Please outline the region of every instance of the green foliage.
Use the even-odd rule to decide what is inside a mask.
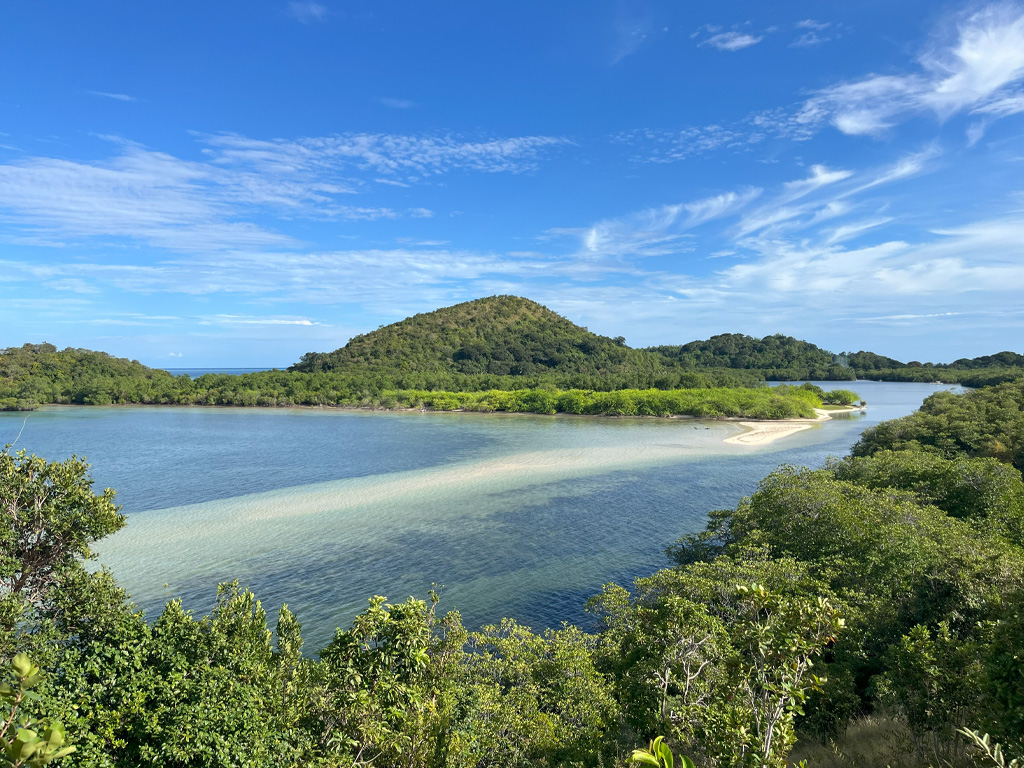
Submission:
[[[66,746],[67,738],[63,725],[58,721],[49,722],[35,718],[24,711],[25,702],[39,699],[33,690],[43,681],[43,675],[39,667],[23,652],[12,657],[7,670],[9,678],[0,684],[0,764],[14,768],[22,766],[37,768],[51,763],[75,751],[75,746]]]
[[[7,648],[21,606],[39,606],[50,589],[68,570],[76,568],[78,559],[91,558],[90,544],[124,526],[124,519],[114,502],[115,492],[109,489],[98,495],[93,492],[87,464],[76,457],[60,462],[50,462],[22,451],[12,456],[7,449],[0,451],[0,654]]]
[[[1007,758],[1000,743],[993,744],[988,733],[982,735],[978,732],[963,727],[958,732],[967,737],[980,753],[986,757],[988,761],[1000,768],[1019,768],[1023,765],[1020,758]]]
[[[430,738],[429,722],[437,712],[438,700],[432,694],[440,670],[431,664],[432,627],[436,597],[429,607],[422,601],[411,599],[402,604],[388,605],[385,597],[371,598],[369,608],[355,619],[351,629],[337,632],[334,639],[321,653],[322,664],[318,671],[321,692],[314,706],[321,724],[320,741],[325,750],[354,755],[354,762],[397,764],[403,757],[413,764],[424,764],[435,747]]]
[[[904,382],[939,382],[951,384],[962,384],[969,387],[986,387],[1024,377],[1024,355],[1006,351],[991,355],[981,356],[969,359],[962,358],[948,364],[922,363],[914,361],[906,363],[870,352],[861,351],[854,353],[842,353],[838,358],[857,373],[857,377],[883,381]]]
[[[852,405],[860,400],[860,396],[851,390],[841,389],[825,391],[822,400],[823,403],[837,405],[844,405],[848,406]]]
[[[1024,469],[1024,379],[957,395],[949,392],[938,392],[929,397],[918,411],[909,416],[880,424],[866,431],[852,450],[853,456],[867,456],[881,450],[921,449],[951,458],[958,455],[989,457],[1011,464],[1019,470]]]
[[[1024,483],[1019,472],[1024,392],[1019,381],[963,395],[936,394],[918,414],[868,432],[852,456],[815,471],[782,466],[734,509],[711,512],[706,528],[668,549],[676,566],[635,581],[632,591],[610,584],[587,606],[601,621],[596,634],[569,626],[537,633],[509,619],[470,634],[457,614],[437,615],[438,595],[393,604],[379,596],[318,655],[305,656],[299,619],[282,606],[274,633],[257,598],[234,583],[221,586],[213,612],[197,619],[175,600],[149,625],[106,570],[88,574],[80,565],[94,541],[123,525],[111,491],[93,494],[87,465],[77,459],[52,464],[23,454],[0,453],[0,655],[24,648],[50,673],[43,679],[33,667],[0,691],[8,707],[31,700],[40,718],[6,726],[24,734],[1,746],[29,766],[64,750],[62,722],[75,734],[75,764],[87,768],[142,766],[408,766],[414,768],[497,766],[601,766],[632,762],[670,767],[675,747],[708,768],[783,766],[800,730],[838,739],[851,718],[881,707],[904,723],[920,754],[948,761],[959,755],[953,733],[978,723],[1013,750],[1024,741]],[[355,391],[334,388],[348,373],[269,372],[258,378],[227,377],[175,380],[173,396],[208,402],[237,397],[278,404],[317,397],[371,406],[549,413],[779,417],[807,413],[829,395],[813,384],[754,389],[558,388],[548,379],[522,389],[391,387],[392,370]],[[440,371],[433,383],[484,375]],[[978,736],[990,760],[1004,754]],[[43,348],[27,355],[62,355]],[[609,340],[621,354],[636,352]]]
[[[393,407],[426,409],[441,411],[463,410],[474,412],[509,412],[550,414],[559,413],[624,416],[671,416],[682,415],[706,418],[737,417],[764,419],[814,418],[814,408],[821,403],[813,392],[803,388],[778,387],[757,389],[717,388],[686,390],[641,390],[627,389],[610,392],[581,390],[533,389],[511,391],[491,390],[482,392],[388,391],[383,394]]]
[[[568,626],[539,635],[507,618],[499,625],[486,627],[468,637],[471,654],[466,657],[467,672],[460,697],[465,719],[459,726],[460,741],[476,745],[474,764],[510,766],[543,765],[594,765],[606,749],[605,734],[615,726],[618,707],[609,683],[595,666],[594,651],[597,638]]]
[[[732,387],[756,387],[764,380],[853,380],[859,375],[894,381],[942,381],[983,387],[1024,376],[1024,356],[1009,352],[942,365],[905,363],[864,352],[838,356],[805,342],[777,334],[759,339],[737,334],[724,334],[682,345],[631,349],[622,337],[610,338],[594,334],[534,302],[513,296],[495,296],[420,314],[351,339],[345,347],[328,353],[308,353],[288,371],[268,371],[239,375],[206,374],[194,380],[98,352],[70,348],[59,351],[51,344],[31,344],[0,350],[0,410],[30,410],[42,404],[67,403],[98,405],[132,403],[255,406],[330,405],[388,408],[394,391],[467,392],[555,389],[600,391]],[[438,410],[449,409],[439,400]]]
[[[981,659],[983,667],[982,716],[979,720],[986,723],[986,728],[1005,744],[1009,744],[1024,751],[1024,591],[1019,591],[1006,597],[1002,615],[992,625],[988,642],[981,652]]]
[[[59,351],[46,344],[0,350],[0,410],[28,410],[49,403],[104,404],[146,403],[153,404],[257,406],[330,406],[383,408],[404,407],[424,392],[437,394],[439,410],[452,410],[458,401],[453,393],[532,390],[549,392],[556,389],[609,392],[622,389],[692,389],[760,386],[760,376],[746,372],[720,369],[698,371],[666,368],[653,358],[629,365],[606,367],[583,365],[538,366],[528,375],[466,373],[440,366],[411,369],[392,363],[393,358],[387,355],[376,364],[357,362],[347,368],[324,372],[268,371],[240,375],[206,374],[193,380],[100,353],[71,349]],[[641,353],[615,346],[617,355]]]
[[[635,749],[627,761],[652,766],[656,768],[673,768],[675,760],[671,748],[664,741],[663,737],[659,736],[651,741],[647,749]],[[687,756],[680,756],[680,762],[681,768],[694,768],[694,763]]]
[[[759,339],[739,334],[721,334],[704,341],[695,341],[679,346],[661,346],[649,348],[676,364],[688,368],[733,368],[759,370],[768,380],[792,380],[807,379],[830,380],[853,380],[854,370],[842,365],[833,354],[804,341],[778,334]]]
[[[795,738],[795,724],[809,693],[825,682],[812,674],[813,660],[844,626],[837,607],[825,598],[810,598],[772,590],[756,583],[729,586],[729,579],[740,574],[728,564],[719,562],[717,570],[700,563],[672,575],[664,572],[637,582],[638,594],[633,598],[623,589],[610,584],[588,607],[603,618],[601,661],[616,682],[616,692],[631,732],[643,735],[666,731],[673,742],[683,744],[709,766],[782,766]]]
[[[69,348],[59,352],[52,344],[30,344],[0,350],[0,408],[7,410],[33,409],[37,404],[60,403],[98,404],[146,402],[158,402],[163,395],[177,387],[176,378],[165,371],[148,368],[135,361],[117,358],[101,352]]]
[[[879,450],[869,456],[847,458],[829,465],[836,478],[872,489],[891,488],[913,492],[921,501],[934,505],[952,517],[973,519],[977,524],[1001,535],[1019,546],[1024,546],[1024,483],[1018,470],[992,458],[970,458],[962,455],[950,458],[920,450]]]
[[[330,353],[305,355],[291,370],[311,372],[360,370],[383,371],[397,370],[424,372],[437,370],[463,374],[524,375],[553,371],[587,374],[619,373],[633,369],[643,370],[658,366],[657,358],[626,346],[616,340],[589,332],[535,302],[512,296],[497,296],[468,302],[411,317],[369,333],[353,337],[345,347]]]
[[[887,671],[876,682],[879,698],[890,710],[902,716],[909,726],[919,753],[927,746],[930,754],[948,756],[950,752],[959,752],[960,742],[954,738],[955,727],[969,717],[976,703],[980,671],[977,650],[972,643],[955,636],[946,622],[940,622],[934,633],[922,624],[914,627],[887,651],[885,659]]]
[[[833,643],[845,624],[839,609],[826,598],[791,598],[771,592],[761,585],[738,585],[740,614],[733,630],[733,644],[740,652],[740,672],[736,697],[738,704],[728,723],[740,738],[733,761],[723,756],[723,764],[739,766],[786,766],[786,757],[796,740],[795,723],[811,691],[820,689],[823,679],[811,673],[813,658],[821,654],[826,644]]]

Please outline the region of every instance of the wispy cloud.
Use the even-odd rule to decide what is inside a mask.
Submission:
[[[655,21],[652,11],[635,3],[619,3],[616,8],[616,15],[612,25],[612,40],[610,64],[614,66],[626,58],[636,53],[654,37]]]
[[[357,178],[368,171],[385,184],[405,187],[424,177],[452,172],[521,173],[535,168],[545,150],[565,142],[552,137],[520,137],[465,141],[452,137],[419,137],[360,134],[295,140],[258,140],[236,135],[200,136],[206,161],[188,161],[129,142],[117,141],[118,153],[106,162],[86,162],[44,157],[26,157],[0,166],[0,219],[10,222],[7,241],[64,244],[51,238],[125,238],[180,252],[265,248],[295,248],[302,244],[273,228],[276,219],[376,220],[400,217],[395,208],[351,205],[351,196],[368,182]],[[416,206],[406,209],[409,216],[421,218],[434,215],[428,208]]]
[[[607,219],[585,228],[563,228],[550,230],[549,235],[577,237],[580,244],[578,255],[587,258],[607,258],[659,256],[690,251],[695,248],[687,239],[689,230],[714,219],[723,217],[742,209],[759,196],[762,190],[755,188],[747,188],[736,192],[731,192],[691,202],[661,206],[636,212],[621,218]]]
[[[316,2],[308,1],[293,1],[288,4],[288,14],[303,24],[310,24],[323,21],[327,18],[330,12],[327,7]]]
[[[634,160],[644,162],[674,162],[721,150],[748,151],[772,137],[806,142],[829,125],[848,135],[882,136],[907,120],[927,114],[943,122],[958,114],[975,118],[967,128],[968,143],[978,142],[993,121],[1024,112],[1024,6],[1017,2],[998,2],[967,13],[947,17],[918,55],[915,71],[868,75],[817,90],[795,107],[780,106],[755,112],[735,122],[685,127],[675,131],[641,130],[616,134],[611,141],[635,147]],[[819,44],[844,32],[840,25],[808,19],[796,23],[795,28],[811,36],[798,38],[792,45],[803,46]],[[712,40],[722,35],[757,35],[739,30],[722,31],[720,27],[703,26],[692,37],[706,35],[700,45],[713,45]]]
[[[721,149],[740,150],[748,149],[764,140],[764,133],[751,132],[745,127],[728,128],[714,124],[701,127],[689,127],[674,131],[659,131],[648,129],[625,132],[611,137],[614,143],[631,146],[637,149],[633,159],[639,162],[672,163]]]
[[[394,109],[410,109],[418,106],[414,101],[406,99],[386,97],[382,97],[377,100],[382,105]]]
[[[813,165],[810,170],[810,175],[804,178],[783,183],[781,191],[764,204],[743,214],[737,228],[737,236],[742,237],[767,229],[777,232],[781,225],[802,218],[804,224],[815,224],[845,212],[846,208],[834,200],[826,202],[815,200],[798,205],[793,204],[824,187],[846,180],[853,175],[852,171],[830,169],[822,165]]]
[[[710,46],[722,51],[733,52],[756,45],[764,39],[764,34],[754,34],[739,29],[735,29],[723,31],[721,27],[706,25],[697,30],[691,35],[691,39],[696,38],[703,38],[697,45],[702,46]]]
[[[931,320],[937,318],[959,317],[965,313],[959,312],[942,312],[940,313],[912,314],[898,314],[881,316],[857,318],[855,321],[861,323],[873,323],[886,324],[903,323],[912,321]]]
[[[746,33],[735,32],[731,31],[715,35],[703,42],[702,45],[710,45],[720,50],[732,52],[753,46],[760,42],[764,39],[762,35],[753,35]]]
[[[993,119],[1024,111],[1024,99],[1014,90],[1024,78],[1024,8],[1014,3],[997,3],[949,21],[945,26],[953,31],[938,35],[918,56],[919,71],[902,74],[871,75],[822,90],[805,102],[793,120],[797,125],[812,126],[829,123],[844,133],[855,135],[880,135],[915,114],[930,113],[942,121],[964,110]]]
[[[838,26],[830,22],[823,22],[811,19],[798,21],[794,26],[800,35],[790,43],[790,47],[814,47],[825,43],[840,36],[840,31]]]
[[[813,166],[766,190],[745,188],[688,202],[656,206],[585,226],[552,230],[545,241],[546,252],[486,253],[446,247],[427,241],[396,248],[313,251],[265,249],[194,253],[144,265],[74,258],[60,264],[9,258],[0,265],[5,284],[48,286],[59,281],[77,281],[126,294],[178,294],[203,300],[239,296],[250,305],[279,306],[281,314],[238,311],[186,317],[183,322],[234,329],[233,334],[314,334],[322,321],[290,307],[373,303],[398,316],[490,293],[519,293],[536,298],[604,332],[625,333],[632,343],[653,342],[651,324],[676,323],[694,338],[725,330],[767,333],[800,329],[852,328],[864,323],[910,329],[949,317],[1016,306],[1024,281],[1019,243],[1024,242],[1024,213],[1008,204],[1001,213],[984,220],[955,217],[940,227],[923,225],[913,209],[887,210],[877,195],[884,184],[906,184],[929,169],[937,155],[926,150],[875,168]],[[128,315],[103,315],[110,322],[152,324],[159,321]]]
[[[424,175],[434,175],[461,170],[495,173],[499,172],[520,173],[535,169],[543,151],[570,143],[561,137],[533,136],[469,140],[452,136],[394,135],[361,133],[298,139],[255,139],[234,134],[203,135],[211,162],[227,166],[238,165],[258,171],[321,172],[346,168],[396,175],[405,174],[404,182]]]
[[[136,97],[127,94],[107,92],[92,90],[85,91],[90,95],[115,100],[125,102],[133,102],[137,101]]]
[[[307,318],[282,316],[260,317],[244,315],[219,314],[202,317],[199,321],[199,325],[273,325],[296,326],[308,326],[321,325],[322,323]]]
[[[144,294],[177,294],[187,296],[249,296],[267,302],[335,305],[410,296],[432,293],[440,300],[454,285],[501,277],[523,279],[566,275],[572,266],[568,261],[536,256],[514,256],[432,248],[399,248],[312,252],[237,251],[198,254],[184,258],[174,258],[150,265],[80,261],[48,263],[9,259],[0,261],[0,269],[13,281],[46,285],[55,280],[74,278],[121,292]],[[244,315],[204,316],[207,323],[234,321],[235,325],[259,325]],[[274,316],[272,325],[306,325],[304,317]]]

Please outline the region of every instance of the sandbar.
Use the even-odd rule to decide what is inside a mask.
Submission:
[[[863,409],[852,407],[847,409],[837,410],[814,409],[817,415],[815,419],[803,419],[764,421],[743,421],[737,422],[748,430],[743,433],[726,439],[722,441],[729,444],[750,445],[764,445],[804,430],[812,428],[816,423],[831,420],[831,414],[838,413],[847,413]]]

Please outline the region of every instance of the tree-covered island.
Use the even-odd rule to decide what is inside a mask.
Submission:
[[[59,349],[49,344],[29,344],[0,351],[0,409],[15,410],[56,403],[95,405],[128,403],[254,406],[323,406],[625,415],[686,415],[706,417],[786,418],[811,416],[809,409],[821,404],[797,388],[764,390],[764,380],[852,380],[859,376],[914,381],[945,381],[979,385],[1023,376],[1022,357],[1011,353],[957,362],[947,367],[908,365],[893,369],[894,361],[865,353],[835,356],[808,343],[780,335],[757,339],[732,333],[677,347],[629,348],[623,340],[596,335],[534,302],[506,295],[473,301],[415,316],[350,340],[345,347],[330,353],[309,353],[287,371],[274,370],[240,375],[208,374],[192,379],[91,350]]]

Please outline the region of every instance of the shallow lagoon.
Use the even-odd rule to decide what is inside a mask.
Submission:
[[[861,382],[835,385],[855,389],[870,403],[867,413],[832,420],[763,447],[728,445],[721,441],[743,430],[735,422],[435,413],[373,413],[343,410],[145,407],[54,407],[30,414],[16,446],[55,460],[76,453],[89,458],[98,487],[115,487],[130,524],[98,546],[100,557],[152,617],[169,597],[182,596],[186,607],[208,611],[218,582],[236,578],[254,590],[271,613],[284,601],[300,616],[310,648],[319,648],[376,593],[398,601],[411,594],[423,596],[433,583],[444,584],[444,607],[460,608],[467,625],[476,626],[509,615],[536,627],[583,620],[582,603],[608,581],[627,583],[666,564],[662,549],[681,535],[701,528],[708,510],[732,506],[780,463],[819,466],[829,454],[844,455],[866,426],[909,413],[942,385]],[[14,440],[23,426],[24,414],[0,413],[0,444]]]

